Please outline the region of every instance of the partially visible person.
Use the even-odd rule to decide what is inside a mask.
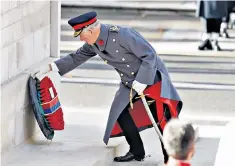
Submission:
[[[198,48],[200,50],[214,50],[218,51],[221,50],[221,49],[218,43],[218,39],[220,34],[220,26],[222,22],[222,18],[227,16],[228,14],[228,8],[227,1],[221,1],[213,0],[209,1],[205,0],[198,0],[198,7],[196,12],[196,16],[202,18],[203,21],[206,21],[204,22],[205,26],[205,31],[202,36],[201,43]]]
[[[193,127],[190,123],[177,119],[173,118],[175,119],[172,119],[167,123],[163,132],[163,141],[166,152],[168,153],[169,157],[168,162],[163,166],[190,166],[190,162],[194,154],[195,150],[195,141],[196,137],[194,128]]]
[[[230,23],[230,15],[233,11],[233,8],[235,8],[235,1],[230,1],[226,2],[229,4],[227,6],[228,12],[226,17],[222,18],[222,22],[220,28],[220,35],[225,38],[229,38],[228,32],[227,32],[229,21]]]

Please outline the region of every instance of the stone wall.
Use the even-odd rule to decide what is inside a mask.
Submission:
[[[1,152],[4,152],[28,139],[30,137],[38,130],[29,100],[28,89],[28,79],[31,73],[33,73],[39,69],[42,65],[46,65],[55,59],[51,57],[59,57],[60,25],[60,1],[38,1],[30,0],[32,1],[13,0],[3,0],[1,3]]]

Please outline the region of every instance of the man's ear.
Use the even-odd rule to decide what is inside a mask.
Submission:
[[[191,149],[188,155],[188,160],[192,159],[193,155],[194,157],[195,151],[195,146],[194,144],[191,148]]]
[[[94,33],[93,32],[93,30],[91,29],[89,29],[90,34]]]

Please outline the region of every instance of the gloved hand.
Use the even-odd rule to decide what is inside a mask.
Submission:
[[[139,94],[137,95],[141,95],[147,86],[146,84],[139,83],[138,81],[134,80],[132,86],[132,88]]]
[[[40,77],[39,76],[47,73],[51,71],[50,65],[43,65],[45,66],[40,66],[40,67],[36,74],[36,77]]]
[[[51,71],[59,72],[57,71],[59,71],[55,63],[53,63],[43,66],[42,65],[37,73],[36,72],[36,77],[41,77],[39,76],[44,75]]]

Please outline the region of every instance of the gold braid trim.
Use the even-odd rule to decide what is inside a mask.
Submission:
[[[130,92],[130,96],[129,98],[130,102],[130,106],[132,110],[133,108],[133,104],[132,100],[133,96],[133,88],[131,87]],[[136,97],[135,99],[141,98],[149,95],[150,94],[146,94],[142,93],[142,94]],[[150,100],[146,102],[148,103],[148,105],[152,104],[155,100]]]

